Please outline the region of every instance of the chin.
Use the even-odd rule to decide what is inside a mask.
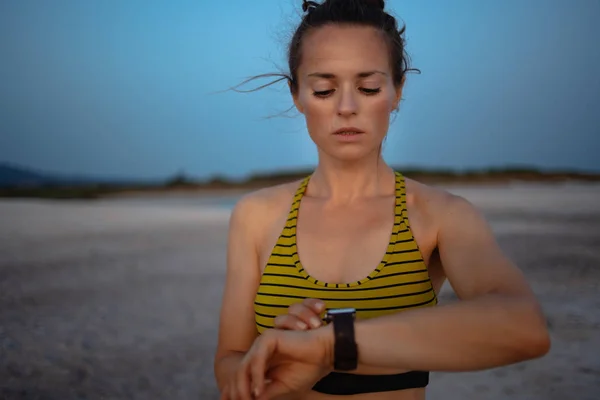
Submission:
[[[378,147],[373,148],[362,146],[346,145],[348,146],[335,146],[332,148],[328,148],[323,150],[324,155],[335,160],[343,162],[357,162],[365,159],[374,157],[376,154],[378,157]]]

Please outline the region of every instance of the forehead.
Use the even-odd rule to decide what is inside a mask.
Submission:
[[[341,76],[348,75],[354,75],[362,71],[378,70],[389,72],[390,68],[388,48],[382,34],[373,27],[341,26],[329,25],[311,31],[304,37],[302,45],[302,61],[299,67],[299,74],[304,75],[316,72],[329,73]]]

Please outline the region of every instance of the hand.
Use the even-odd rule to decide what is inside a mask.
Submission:
[[[308,392],[322,378],[333,370],[333,331],[331,325],[308,331],[294,331],[273,329],[265,331],[254,343],[243,359],[227,391],[222,392],[221,400],[249,400],[253,399],[268,400],[291,394],[296,395]]]
[[[325,304],[323,301],[316,299],[306,299],[301,303],[292,304],[288,309],[288,313],[275,318],[274,325],[276,329],[295,330],[302,330],[313,329],[321,327],[323,324],[320,314],[325,310]]]

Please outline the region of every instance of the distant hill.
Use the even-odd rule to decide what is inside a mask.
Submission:
[[[46,173],[29,168],[0,162],[0,197],[69,199],[94,199],[119,192],[126,189],[145,190],[149,187],[160,187],[164,182],[127,181],[115,179]]]
[[[39,171],[29,168],[6,163],[0,163],[0,188],[29,188],[53,186],[59,186],[63,187],[103,185],[119,186],[132,184],[123,180],[82,176],[55,174]]]
[[[51,177],[35,171],[7,164],[0,164],[0,187],[24,187],[39,186],[55,180]]]
[[[244,180],[236,181],[221,177],[215,177],[204,180],[198,180],[181,173],[166,179],[148,180],[98,178],[82,176],[71,176],[47,173],[5,163],[0,163],[0,197],[19,197],[78,199],[93,199],[126,192],[168,192],[176,190],[193,191],[250,190],[300,179],[311,173],[311,170],[277,171],[255,174]],[[429,184],[463,183],[468,184],[491,183],[506,183],[516,181],[543,182],[585,181],[600,182],[600,174],[571,171],[544,171],[534,168],[513,166],[509,167],[462,171],[438,169],[409,168],[405,167],[395,167],[407,177]]]

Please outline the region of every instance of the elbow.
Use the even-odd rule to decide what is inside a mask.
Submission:
[[[518,351],[521,359],[523,361],[539,358],[544,356],[551,350],[551,339],[548,325],[539,306],[535,303],[526,315],[525,320],[526,322],[521,324],[521,337],[523,339],[519,341]]]
[[[523,361],[544,357],[550,350],[551,346],[551,339],[548,330],[543,328],[537,328],[531,331],[527,334],[528,338],[522,341],[520,348],[521,357]]]

